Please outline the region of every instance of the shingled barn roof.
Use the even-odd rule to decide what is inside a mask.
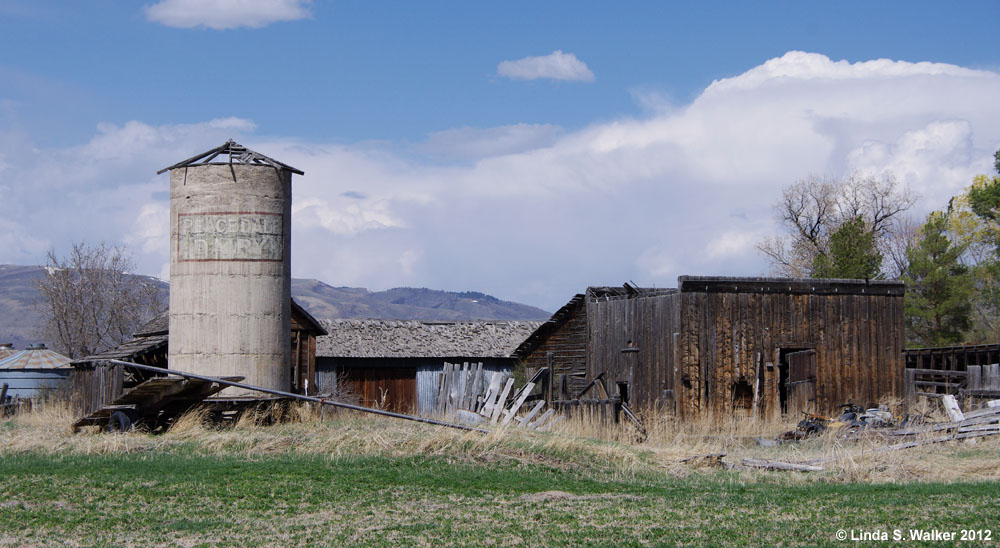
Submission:
[[[542,322],[528,321],[433,322],[381,320],[357,320],[341,319],[321,321],[330,335],[317,337],[317,357],[394,358],[428,357],[437,358],[482,357],[510,357],[513,352]]]
[[[155,352],[165,352],[168,342],[168,335],[165,333],[157,335],[140,336],[105,351],[73,361],[74,366],[90,364],[104,360],[112,360],[135,361],[139,356]]]

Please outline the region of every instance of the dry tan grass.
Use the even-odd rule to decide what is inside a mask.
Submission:
[[[532,432],[512,427],[495,427],[486,435],[341,410],[332,412],[307,403],[272,409],[263,407],[245,413],[233,427],[224,428],[208,423],[205,410],[195,410],[180,417],[168,432],[159,436],[146,433],[106,434],[93,427],[75,435],[70,428],[75,416],[67,405],[50,402],[22,415],[0,421],[0,455],[27,452],[87,454],[130,452],[184,451],[200,454],[236,454],[254,456],[295,453],[334,457],[385,456],[400,458],[434,456],[472,462],[502,461],[579,469],[601,470],[613,476],[630,477],[643,474],[686,475],[715,472],[700,461],[684,464],[679,461],[692,456],[725,453],[725,462],[738,463],[744,458],[798,462],[824,460],[825,472],[811,474],[749,471],[738,474],[741,481],[755,481],[777,475],[791,481],[890,482],[1000,480],[1000,435],[973,441],[943,443],[892,452],[879,452],[888,442],[873,432],[851,442],[830,431],[812,439],[766,447],[756,444],[755,437],[771,439],[796,426],[793,422],[755,420],[744,417],[681,423],[664,413],[646,412],[641,415],[649,437],[640,444],[637,430],[629,424],[608,423],[595,414],[580,413],[556,426],[553,432]],[[939,419],[937,409],[927,408],[926,414]]]

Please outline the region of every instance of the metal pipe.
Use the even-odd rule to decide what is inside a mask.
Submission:
[[[101,360],[111,363],[147,371],[171,375],[217,383],[228,386],[275,395],[283,397],[306,401],[390,417],[463,430],[489,434],[487,430],[459,424],[449,423],[432,419],[391,412],[309,396],[235,382],[213,377],[118,360]]]

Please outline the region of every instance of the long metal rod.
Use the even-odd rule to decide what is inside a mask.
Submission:
[[[283,397],[306,401],[390,417],[463,430],[489,434],[487,430],[459,424],[449,423],[432,419],[397,413],[309,396],[230,381],[219,378],[152,366],[117,360],[100,360],[111,363],[147,371],[171,375],[217,383],[228,386],[275,395]]]

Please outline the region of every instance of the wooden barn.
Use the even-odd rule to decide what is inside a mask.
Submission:
[[[512,373],[515,363],[512,353],[523,340],[539,326],[541,322],[510,321],[435,322],[392,320],[342,320],[324,321],[328,334],[317,339],[317,378],[322,392],[336,392],[357,397],[361,405],[384,407],[395,412],[433,414],[436,405],[439,377],[446,363],[483,363],[484,371]]]
[[[745,412],[772,416],[782,413],[798,414],[803,411],[834,413],[839,405],[850,402],[865,405],[903,395],[903,283],[885,281],[681,276],[676,289],[620,288],[592,288],[574,298],[536,331],[514,353],[530,371],[548,367],[552,374],[547,400],[556,402],[578,400],[593,379],[602,378],[611,398],[619,398],[635,409],[663,408],[684,418]]]
[[[78,407],[87,415],[107,405],[123,394],[125,390],[133,387],[153,376],[152,373],[128,370],[119,365],[110,364],[106,360],[117,360],[158,367],[169,368],[168,360],[169,326],[168,315],[164,313],[146,324],[133,335],[133,339],[109,350],[71,362],[74,369],[73,381]],[[315,348],[317,336],[325,335],[327,331],[304,309],[292,299],[291,304],[291,362],[288,366],[292,373],[289,391],[309,395],[316,394]]]

